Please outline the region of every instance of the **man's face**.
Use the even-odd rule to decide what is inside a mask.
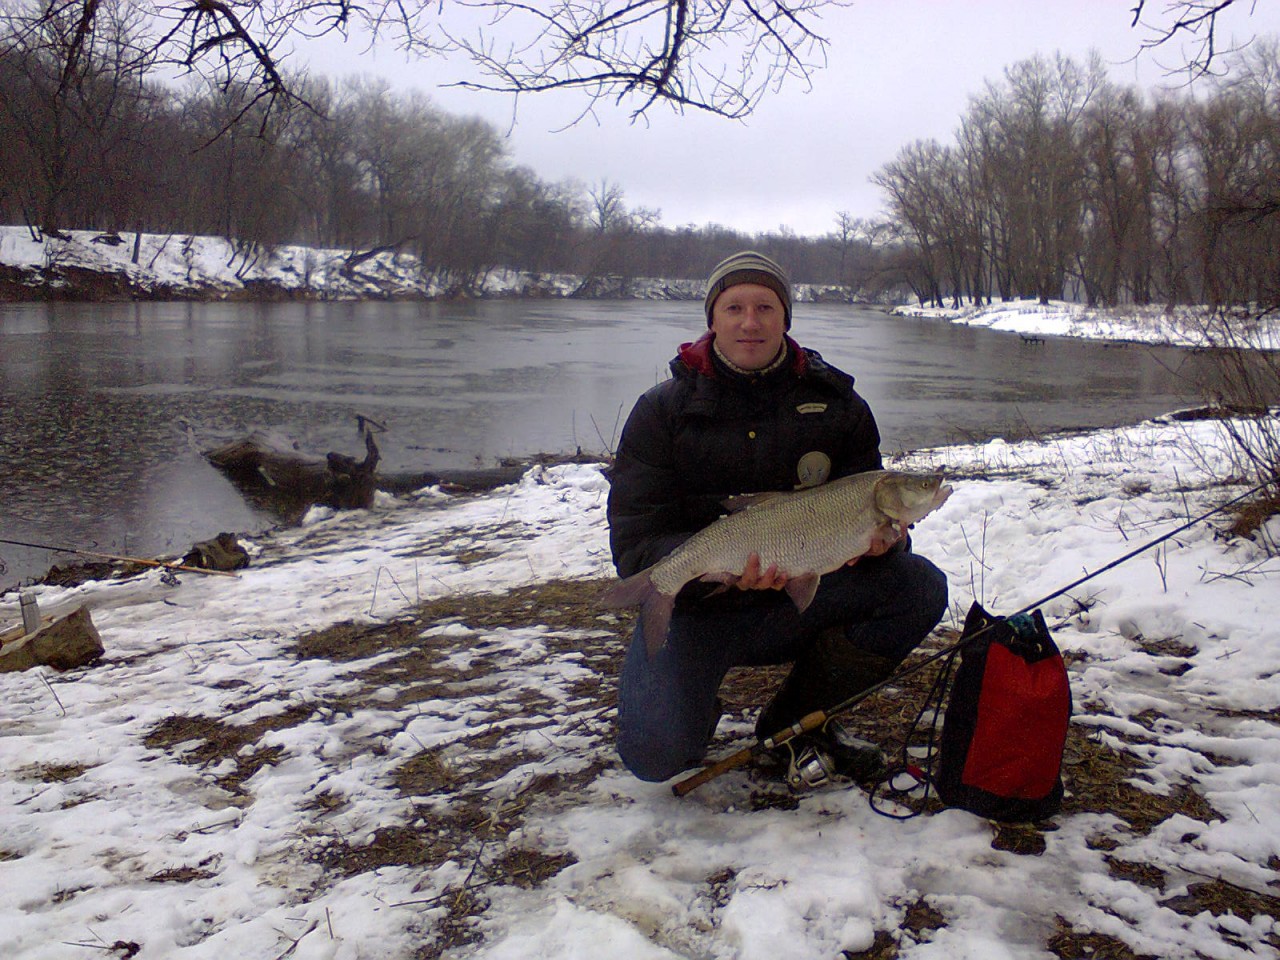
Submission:
[[[781,300],[770,287],[750,283],[731,286],[718,296],[713,305],[711,328],[721,353],[737,366],[747,370],[758,370],[767,366],[778,355],[785,332],[785,313]]]

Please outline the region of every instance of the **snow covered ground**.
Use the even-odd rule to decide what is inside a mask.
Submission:
[[[1170,312],[1159,306],[1133,306],[1105,309],[1090,308],[1083,304],[1057,301],[1044,305],[1033,299],[994,303],[980,307],[943,308],[912,306],[898,306],[893,312],[899,315],[938,319],[1031,337],[1058,336],[1196,347],[1241,345],[1259,349],[1280,349],[1280,318],[1273,310],[1265,317],[1238,317],[1233,319],[1230,337],[1226,336],[1219,323],[1206,315],[1204,309],[1183,309]]]
[[[324,515],[253,543],[254,563],[236,579],[183,575],[172,585],[157,574],[36,591],[45,614],[88,605],[108,651],[99,664],[62,675],[42,670],[0,676],[0,955],[11,960],[94,957],[241,958],[817,958],[1280,957],[1280,652],[1274,618],[1280,595],[1279,518],[1250,539],[1225,539],[1219,517],[1045,605],[1044,613],[1070,661],[1076,712],[1066,806],[1051,828],[1016,833],[955,809],[898,822],[877,816],[862,789],[846,784],[795,797],[749,772],[734,771],[681,799],[620,769],[611,747],[613,683],[629,620],[596,609],[592,598],[609,569],[604,513],[607,484],[596,466],[536,469],[515,486],[460,500],[429,491],[352,514]],[[1215,423],[1168,421],[1036,443],[992,443],[919,452],[892,466],[948,470],[956,493],[915,531],[916,547],[948,571],[957,618],[972,600],[1011,613],[1239,491],[1216,483],[1231,457]],[[738,703],[720,725],[716,756],[743,745],[757,705]],[[18,619],[18,596],[0,597],[0,623]]]
[[[81,270],[117,280],[135,290],[160,294],[216,296],[241,294],[255,285],[268,285],[286,292],[308,291],[330,298],[438,296],[445,292],[434,278],[424,275],[416,258],[387,250],[349,267],[346,262],[352,250],[328,250],[285,244],[269,248],[248,244],[234,244],[222,238],[181,235],[142,234],[134,263],[134,233],[117,234],[120,243],[103,243],[103,234],[91,231],[67,231],[66,240],[45,236],[35,239],[25,227],[0,227],[0,263],[23,272],[31,285],[67,286]],[[529,292],[530,279],[504,274],[493,276],[494,292]],[[541,281],[550,292],[568,293],[570,278],[551,277]]]
[[[333,299],[440,297],[447,292],[440,279],[423,270],[416,256],[387,250],[350,264],[349,258],[360,251],[315,248],[288,244],[271,247],[232,243],[217,237],[155,234],[142,234],[134,263],[135,233],[118,234],[118,242],[103,242],[104,235],[93,231],[68,231],[65,239],[44,236],[37,240],[24,227],[0,227],[0,264],[19,271],[28,285],[56,287],[85,284],[85,272],[123,288],[151,295],[215,297],[252,295],[255,287]],[[557,274],[532,274],[497,269],[482,279],[481,288],[487,296],[567,296],[580,286],[580,277]],[[631,285],[631,295],[640,298],[701,298],[701,282],[638,280]]]

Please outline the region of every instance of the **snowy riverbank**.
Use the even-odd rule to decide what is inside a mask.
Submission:
[[[1042,304],[1032,299],[957,308],[902,306],[892,309],[895,315],[947,320],[954,323],[1021,335],[1025,338],[1041,338],[1051,336],[1170,345],[1183,347],[1240,346],[1268,350],[1280,350],[1280,316],[1273,310],[1263,317],[1245,316],[1234,318],[1229,335],[1205,309],[1181,308],[1171,312],[1156,306],[1133,306],[1105,309],[1090,308],[1083,304],[1058,301]]]
[[[85,299],[264,299],[307,298],[331,300],[380,299],[432,299],[453,295],[449,280],[425,271],[416,256],[387,249],[376,252],[317,248],[286,244],[271,246],[233,243],[218,237],[153,234],[103,234],[93,231],[66,231],[64,238],[34,237],[26,227],[0,226],[0,300]],[[496,269],[479,278],[467,295],[490,297],[567,297],[585,285],[582,276]],[[703,280],[604,277],[594,280],[585,296],[700,301],[706,288]],[[843,300],[844,289],[800,284],[794,289],[797,301]]]
[[[600,579],[610,576],[604,515],[606,482],[593,465],[537,470],[493,495],[453,500],[429,491],[261,538],[239,579],[184,575],[172,586],[156,575],[36,591],[46,614],[89,604],[108,651],[102,663],[64,675],[34,672],[0,676],[0,887],[0,954],[11,960],[120,956],[148,958],[709,958],[1022,958],[1106,956],[1247,958],[1280,957],[1280,647],[1276,643],[1280,518],[1249,539],[1223,537],[1224,518],[1203,524],[1044,607],[1071,664],[1075,711],[1066,807],[1050,829],[1007,831],[962,811],[938,811],[901,824],[875,815],[860,788],[842,786],[801,797],[737,771],[680,800],[621,771],[611,748],[613,680],[628,626],[592,603]],[[957,617],[973,599],[1010,613],[1239,491],[1214,480],[1231,472],[1219,424],[1163,421],[1037,443],[992,443],[919,452],[892,466],[948,469],[957,492],[915,531],[915,544],[948,572]],[[713,750],[723,755],[748,737],[758,700],[732,698]],[[919,700],[905,690],[885,697],[894,715],[913,714]],[[17,594],[0,596],[0,619],[17,619]]]

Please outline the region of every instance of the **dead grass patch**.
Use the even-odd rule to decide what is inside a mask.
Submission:
[[[458,777],[451,763],[443,758],[438,751],[424,750],[398,766],[393,775],[393,781],[398,790],[405,796],[426,796],[440,792],[457,785]]]
[[[875,931],[873,945],[865,951],[841,951],[845,960],[898,960],[899,954],[899,943],[888,931]]]
[[[1250,923],[1256,915],[1272,918],[1280,917],[1280,898],[1252,891],[1220,879],[1191,884],[1185,894],[1161,901],[1161,905],[1183,915],[1194,916],[1206,911],[1216,917],[1232,914]]]
[[[1035,856],[1043,855],[1047,848],[1047,843],[1044,836],[1045,827],[1038,824],[1016,823],[993,823],[993,837],[991,845],[993,849],[1018,855]]]
[[[214,872],[196,867],[179,867],[160,871],[146,878],[149,882],[162,883],[185,883],[211,879],[218,875]]]
[[[1047,945],[1049,951],[1062,960],[1078,960],[1085,957],[1091,960],[1161,960],[1155,956],[1135,953],[1123,940],[1109,935],[1091,932],[1078,932],[1059,915],[1056,919],[1057,932],[1049,938]]]
[[[489,901],[469,889],[461,889],[444,900],[445,914],[435,924],[435,936],[414,954],[414,960],[439,960],[446,952],[470,946],[481,941],[483,936],[478,929],[478,919],[489,906]]]
[[[349,802],[347,798],[340,793],[327,789],[316,793],[304,807],[306,809],[319,811],[322,816],[336,812],[348,806]]]
[[[476,649],[467,668],[444,662],[466,647],[467,641],[451,634],[426,634],[433,627],[458,622],[478,631],[535,627],[551,631],[589,631],[595,636],[562,637],[552,632],[541,638],[552,650],[580,652],[603,681],[579,684],[571,694],[611,701],[613,685],[631,632],[630,619],[601,613],[597,598],[606,585],[601,581],[553,581],[501,593],[446,597],[420,605],[411,617],[380,625],[343,623],[300,637],[293,646],[299,659],[321,658],[337,662],[351,662],[391,653],[401,654],[374,664],[360,674],[365,689],[387,687],[397,692],[393,699],[378,701],[376,707],[389,709],[433,699],[451,699],[476,695],[475,684],[486,682],[493,674],[495,654]],[[527,714],[553,706],[551,701],[528,690],[503,699],[523,706]],[[369,705],[367,694],[362,691],[328,701],[327,706],[348,711]]]
[[[453,822],[445,818],[435,818],[423,826],[403,825],[378,828],[369,843],[352,844],[340,840],[320,849],[312,858],[328,871],[333,871],[345,878],[389,866],[435,867],[451,859],[457,859],[460,853],[457,834]]]
[[[373,625],[342,623],[299,637],[292,646],[298,659],[323,659],[338,663],[350,662],[365,659],[388,651],[417,645],[423,627],[416,621],[398,620],[390,623]]]
[[[1202,796],[1187,786],[1180,786],[1166,795],[1148,792],[1128,781],[1139,773],[1141,768],[1136,758],[1113,749],[1090,735],[1076,724],[1069,729],[1064,766],[1064,781],[1068,791],[1061,811],[1066,815],[1083,812],[1115,815],[1126,822],[1135,833],[1144,835],[1176,813],[1193,819],[1206,822],[1219,816]]]
[[[1280,494],[1268,494],[1247,502],[1233,509],[1232,514],[1232,522],[1228,529],[1233,536],[1251,537],[1273,517],[1280,513]]]
[[[195,745],[177,755],[177,759],[188,764],[204,767],[230,759],[236,763],[236,770],[218,777],[217,784],[230,792],[241,795],[245,793],[242,785],[264,766],[275,763],[284,752],[279,746],[265,747],[242,754],[244,747],[255,743],[267,732],[297,726],[310,717],[313,711],[312,706],[294,705],[277,714],[263,717],[249,724],[239,725],[228,724],[219,718],[179,716],[169,717],[159,723],[144,737],[143,744],[149,748],[172,752],[180,745],[195,741]]]
[[[925,934],[947,926],[945,915],[931,906],[927,901],[922,898],[912,903],[907,909],[901,926],[918,940]]]
[[[1189,659],[1198,653],[1198,648],[1183,642],[1177,638],[1171,638],[1151,639],[1143,637],[1137,639],[1138,646],[1145,652],[1153,656],[1158,656]]]
[[[1104,857],[1110,876],[1115,878],[1132,882],[1141,886],[1164,890],[1167,877],[1165,871],[1150,864],[1133,862],[1108,856]]]
[[[78,778],[90,769],[93,765],[79,764],[37,764],[17,772],[21,779],[31,779],[46,783],[64,783]]]
[[[506,852],[503,856],[494,861],[488,869],[489,873],[502,877],[507,883],[525,889],[532,889],[540,886],[566,868],[578,862],[573,853],[550,854],[526,848],[516,848]]]

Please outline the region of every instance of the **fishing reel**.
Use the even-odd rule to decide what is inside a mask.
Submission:
[[[798,750],[790,741],[786,745],[790,756],[786,778],[788,785],[793,789],[799,791],[815,789],[829,784],[835,776],[836,772],[833,759],[829,754],[812,743],[802,743]]]

